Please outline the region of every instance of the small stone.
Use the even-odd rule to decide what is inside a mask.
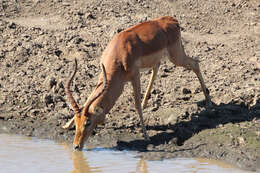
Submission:
[[[154,150],[154,145],[153,144],[149,144],[147,147],[147,150],[151,150],[150,151]]]
[[[62,52],[61,50],[55,50],[54,52],[56,56],[61,57],[59,56],[63,53]]]
[[[184,88],[182,90],[183,95],[184,94],[191,94],[192,93],[190,89]]]
[[[164,78],[168,77],[168,74],[163,73],[162,75],[161,73],[161,77]]]
[[[219,124],[217,127],[217,128],[221,128],[225,126],[222,124]]]
[[[6,101],[6,96],[0,96],[0,105],[4,104]]]
[[[170,115],[166,122],[168,124],[175,124],[177,122],[178,118],[178,116],[177,116],[173,114],[174,115]]]
[[[244,145],[245,143],[245,141],[243,137],[237,137],[237,140],[240,145]]]
[[[44,101],[46,105],[48,105],[54,103],[52,95],[48,94],[47,93],[44,97]]]
[[[33,117],[40,113],[40,110],[38,109],[32,109],[29,114],[30,117]]]
[[[66,2],[63,2],[62,5],[65,6],[70,6],[70,3]]]
[[[56,86],[57,83],[56,78],[52,77],[50,77],[45,80],[46,86],[48,89],[52,89],[55,85]]]
[[[168,144],[171,144],[171,145],[177,145],[177,138],[174,138],[169,141]],[[174,148],[173,148],[174,149]],[[174,150],[173,150],[174,151]]]
[[[158,106],[155,106],[151,108],[150,111],[154,112],[158,110],[159,109]]]
[[[16,29],[16,24],[12,22],[13,23],[11,23],[7,26],[11,29]]]
[[[56,102],[65,102],[65,99],[61,96],[57,95],[59,96],[55,96],[53,100]]]
[[[86,19],[96,19],[96,17],[92,14],[90,13],[88,13],[84,15],[88,18]]]

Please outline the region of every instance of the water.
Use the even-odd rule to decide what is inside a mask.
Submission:
[[[49,140],[44,140],[14,135],[0,134],[0,173],[17,173],[19,172],[34,173],[102,173],[156,173],[160,172],[167,173],[177,172],[188,173],[228,173],[232,172],[239,173],[245,173],[245,172],[221,162],[203,159],[172,159],[161,161],[148,161],[135,157],[137,153],[128,151],[117,151],[109,149],[97,148],[89,150],[85,150],[82,152],[73,152],[70,145],[66,144],[59,144]]]

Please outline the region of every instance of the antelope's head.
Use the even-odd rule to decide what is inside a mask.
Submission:
[[[70,91],[70,85],[76,73],[77,69],[77,61],[75,58],[75,68],[74,72],[67,82],[65,89],[65,91],[69,101],[71,104],[74,111],[74,120],[76,127],[76,131],[74,139],[73,146],[75,150],[82,150],[84,143],[89,137],[92,133],[98,122],[97,121],[96,117],[103,113],[103,112],[102,108],[98,107],[92,109],[94,110],[89,110],[90,106],[105,90],[107,80],[105,68],[103,64],[101,64],[101,66],[104,76],[103,86],[101,90],[98,92],[92,95],[91,96],[86,103],[83,108],[79,108],[79,107],[75,100]]]

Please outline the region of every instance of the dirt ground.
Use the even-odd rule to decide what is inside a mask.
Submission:
[[[176,157],[202,157],[222,160],[247,170],[260,171],[260,0],[211,0],[207,1],[181,0],[124,0],[120,1],[106,0],[22,0],[17,2],[13,0],[1,0],[0,6],[0,131],[56,140],[72,142],[75,128],[65,130],[61,128],[73,115],[65,96],[64,84],[73,68],[73,59],[77,57],[80,69],[76,76],[72,87],[73,93],[79,103],[83,105],[96,83],[99,72],[99,58],[107,43],[117,33],[128,27],[150,19],[166,15],[173,16],[178,19],[182,28],[182,37],[186,53],[193,57],[197,57],[200,61],[201,70],[215,106],[209,108],[205,107],[204,98],[199,82],[194,73],[174,65],[167,60],[163,61],[150,98],[148,102],[148,108],[144,110],[144,116],[151,141],[145,141],[142,135],[138,116],[134,108],[132,93],[132,87],[128,83],[116,104],[107,116],[106,123],[97,127],[93,136],[89,140],[86,146],[91,147],[99,146],[111,147],[121,150],[127,149],[139,151],[141,157],[148,159],[160,159]],[[145,91],[151,71],[142,72],[142,91]]]

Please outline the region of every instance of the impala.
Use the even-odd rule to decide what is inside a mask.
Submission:
[[[180,27],[178,21],[172,17],[167,16],[141,23],[127,29],[119,33],[109,42],[102,55],[101,60],[101,64],[102,72],[99,77],[98,85],[97,86],[88,98],[82,110],[75,101],[70,91],[70,84],[77,70],[77,62],[75,59],[75,69],[73,74],[68,81],[65,88],[67,96],[73,108],[75,115],[63,128],[69,128],[75,120],[76,127],[76,131],[73,144],[75,150],[82,150],[84,143],[89,137],[95,127],[99,124],[104,122],[106,115],[114,105],[116,101],[121,94],[124,86],[126,82],[130,81],[133,87],[134,98],[135,102],[135,107],[140,118],[143,134],[146,139],[149,139],[144,123],[142,111],[146,106],[150,92],[164,54],[167,53],[170,61],[177,66],[181,66],[194,72],[198,78],[207,103],[211,105],[211,101],[208,90],[205,85],[199,66],[198,60],[193,59],[186,55],[182,43],[181,38]],[[141,104],[140,71],[142,68],[152,68],[152,73],[142,102]]]

